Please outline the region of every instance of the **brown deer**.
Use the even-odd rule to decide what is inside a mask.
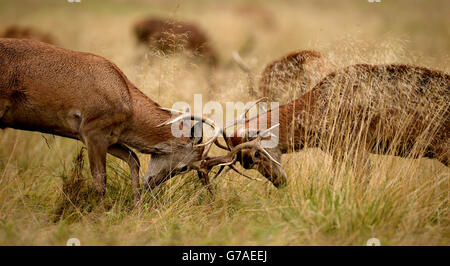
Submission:
[[[106,178],[106,157],[108,153],[126,162],[130,167],[135,201],[139,198],[139,174],[140,162],[132,147],[140,152],[153,155],[144,178],[144,187],[151,189],[173,176],[192,169],[200,169],[201,162],[207,155],[202,144],[202,134],[192,134],[202,129],[202,123],[198,123],[192,127],[190,137],[174,137],[170,125],[162,123],[173,118],[169,111],[163,109],[133,85],[116,65],[107,59],[93,54],[68,50],[33,40],[0,39],[0,128],[10,128],[47,133],[82,141],[87,147],[90,167],[96,189],[101,196],[105,194]],[[192,119],[209,124],[214,122],[193,116]]]
[[[252,96],[260,95],[258,96],[266,97],[271,101],[276,101],[282,103],[287,103],[296,98],[302,95],[320,81],[331,69],[330,63],[318,52],[310,50],[300,50],[302,51],[293,52],[273,61],[266,66],[262,72],[258,85],[258,92],[255,92],[254,79],[252,72],[245,62],[242,59],[238,53],[233,53],[233,58],[240,68],[248,74],[248,80],[249,94]]]
[[[51,44],[55,44],[55,38],[49,34],[41,32],[33,28],[24,26],[14,25],[8,25],[3,31],[0,35],[0,38],[8,38],[27,39],[31,39]]]
[[[309,147],[318,147],[332,155],[335,163],[347,157],[354,164],[367,163],[367,153],[384,154],[415,158],[422,157],[434,158],[449,167],[450,146],[450,74],[415,66],[390,64],[391,65],[369,65],[361,64],[343,68],[328,75],[312,89],[296,100],[271,110],[264,114],[248,119],[229,137],[225,135],[228,147],[221,147],[233,151],[222,158],[215,158],[216,162],[222,159],[222,163],[234,164],[239,161],[244,168],[257,170],[276,185],[284,184],[286,175],[279,163],[282,154]],[[249,132],[258,132],[261,125],[274,126],[274,122],[279,124],[278,143],[275,148],[262,150],[252,147],[249,143],[259,138],[249,136]],[[271,121],[271,112],[277,112],[279,119],[275,122]]]
[[[205,58],[210,65],[217,65],[217,56],[209,41],[207,36],[199,27],[194,24],[186,22],[181,22],[168,19],[154,18],[146,18],[135,23],[133,28],[138,42],[142,43],[165,53],[169,53],[185,49],[190,50],[195,55],[201,56]]]

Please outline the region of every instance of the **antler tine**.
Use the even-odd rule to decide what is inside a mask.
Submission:
[[[217,178],[221,173],[225,167],[226,166],[220,166],[219,170],[218,171],[214,176],[213,179]]]
[[[173,110],[182,114],[182,115],[176,117],[168,120],[156,126],[159,127],[167,125],[172,124],[179,121],[188,119],[189,118],[192,120],[198,121],[207,124],[215,129],[216,127],[215,122],[212,120],[211,119],[200,116],[194,115],[196,114],[187,113],[175,110]],[[160,109],[164,109],[168,110],[166,108],[162,108]]]
[[[227,145],[227,146],[222,145],[218,140],[217,138],[214,142],[214,144],[220,148],[225,150],[229,150],[228,151],[232,149],[228,146],[228,144],[226,140],[225,141]],[[226,137],[225,135],[224,138]]]
[[[257,181],[261,181],[260,179],[254,178],[242,172],[234,166],[234,164],[236,161],[237,160],[233,160],[232,162],[224,164],[220,164],[220,167],[218,171],[214,176],[213,179],[217,178],[220,174],[221,174],[225,174],[231,170],[232,170],[241,175],[249,179]],[[225,167],[229,166],[226,169]],[[224,171],[223,171],[224,169],[226,170]]]
[[[264,148],[260,147],[260,145],[257,146],[259,146],[258,150],[259,148],[268,158],[279,166],[281,166],[281,163],[274,159]]]
[[[250,136],[254,136],[250,134],[252,133],[258,136],[256,137],[260,139],[268,136],[267,133],[271,131],[277,127],[279,127],[279,123],[270,128],[263,131],[258,131],[257,129],[251,128],[246,128],[244,132],[244,136],[247,138]],[[277,138],[277,136],[272,133],[270,133],[270,136]]]
[[[239,170],[232,164],[227,167],[231,168],[234,171],[243,176],[251,180],[257,181],[261,181],[260,179],[254,178],[248,175],[247,175]]]
[[[231,168],[230,167],[226,168],[225,167],[227,166],[221,166],[219,170],[215,175],[213,178],[214,179],[218,177],[222,172],[223,176],[225,174],[231,170]],[[222,171],[224,168],[226,170],[224,171],[223,172],[223,174]]]
[[[232,54],[232,56],[234,60],[243,71],[249,73],[251,71],[250,69],[244,61],[240,56],[238,52],[237,51],[233,51]]]
[[[173,113],[178,113],[180,114],[187,113],[179,110],[168,108],[162,107],[158,107],[163,110],[172,112]]]
[[[214,136],[204,143],[199,144],[195,145],[197,147],[206,146],[202,154],[202,158],[206,158],[211,148],[213,143],[216,143],[216,146],[218,141],[217,139],[221,132],[220,130],[216,130],[216,134],[215,132]]]
[[[264,153],[269,159],[278,165],[281,166],[281,163],[276,160],[262,147],[261,146],[259,142],[260,142],[260,138],[259,137],[249,142],[245,142],[240,144],[236,146],[230,151],[230,155],[233,156],[239,151],[243,149],[246,149],[255,148],[260,151]]]
[[[228,166],[236,163],[237,159],[235,156],[231,161],[219,164],[217,165],[222,166]]]
[[[218,128],[216,129],[215,130],[214,135],[210,139],[203,143],[195,145],[198,146],[208,146],[206,145],[212,146],[208,144],[211,144],[216,141],[218,137],[222,134],[222,128]]]
[[[224,129],[226,129],[235,125],[238,123],[245,122],[247,121],[246,115],[249,111],[252,108],[257,104],[263,101],[263,100],[267,100],[267,97],[263,97],[253,102],[248,106],[246,107],[245,108],[242,114],[235,120],[231,120],[226,123],[224,127]]]
[[[259,141],[259,139],[256,139],[251,142],[242,143],[234,147],[234,150],[230,151],[234,154],[233,155],[237,153],[239,150],[246,149],[255,148],[260,151],[264,153],[267,157],[278,165],[281,166],[281,164],[270,155],[265,149],[260,146]],[[255,142],[253,144],[253,141],[258,141],[259,142]]]
[[[239,119],[243,119],[247,117],[246,116],[250,109],[254,107],[256,105],[264,100],[265,100],[269,99],[267,97],[263,97],[254,102],[244,109],[244,112],[240,115]]]
[[[221,127],[217,127],[215,122],[211,119],[200,116],[195,115],[188,112],[184,112],[167,108],[164,108],[160,107],[161,109],[180,113],[183,114],[179,116],[171,119],[159,125],[158,126],[158,127],[171,124],[182,120],[188,119],[199,121],[207,124],[212,127],[215,131],[213,137],[212,137],[206,141],[206,142],[195,145],[196,147],[207,146],[202,155],[202,159],[206,157],[212,145],[212,143],[218,143],[218,138],[221,134],[225,137],[226,136],[223,129]],[[219,143],[218,147],[224,148],[228,150],[230,150],[230,148],[225,147]]]
[[[243,122],[247,120],[246,116],[250,109],[256,105],[264,100],[267,100],[267,97],[262,97],[249,105],[245,108],[243,113],[239,117],[238,119],[227,122],[223,128],[218,128],[215,123],[215,122],[210,119],[202,117],[199,117],[188,112],[185,112],[169,108],[160,107],[160,109],[168,111],[174,113],[183,114],[180,116],[176,117],[158,125],[157,127],[168,125],[189,118],[193,120],[204,122],[216,130],[212,138],[205,142],[195,146],[208,146],[207,150],[209,150],[212,145],[208,145],[214,142],[218,147],[227,150],[232,150],[227,141],[226,142],[227,147],[226,147],[219,143],[217,139],[222,134],[225,140],[226,140],[227,136],[225,130],[226,129],[238,123]],[[235,54],[240,58],[238,53]]]
[[[277,124],[273,126],[268,129],[264,130],[264,131],[259,133],[258,136],[258,145],[259,147],[268,158],[280,166],[281,166],[281,163],[276,160],[262,147],[261,146],[259,142],[262,137],[269,132],[280,125],[278,122]],[[272,136],[277,137],[274,134],[270,133],[271,135]]]
[[[279,123],[271,127],[270,128],[263,131],[258,134],[259,136],[264,137],[266,137],[263,135],[265,135],[269,132],[276,128],[277,127],[281,126],[280,125]],[[272,134],[271,134],[271,136],[276,136]]]

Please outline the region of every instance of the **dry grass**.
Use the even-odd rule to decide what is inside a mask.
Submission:
[[[82,144],[71,140],[35,133],[8,129],[0,132],[0,243],[15,245],[63,245],[71,237],[79,238],[83,245],[363,245],[371,237],[380,238],[382,245],[450,245],[449,209],[450,170],[436,161],[424,159],[406,159],[390,156],[371,155],[372,168],[366,172],[368,183],[362,185],[348,167],[338,172],[333,170],[330,156],[315,148],[283,156],[283,164],[289,176],[288,187],[277,191],[269,182],[254,182],[231,173],[211,182],[216,192],[213,198],[201,185],[194,173],[178,176],[145,196],[143,204],[134,208],[132,201],[131,183],[128,166],[108,156],[108,183],[106,199],[101,205],[89,200],[89,171],[79,154]],[[114,61],[137,86],[153,99],[165,106],[170,106],[176,101],[192,102],[194,93],[203,93],[204,100],[239,101],[251,100],[246,94],[246,75],[230,63],[232,50],[246,49],[245,58],[256,73],[260,73],[266,63],[292,50],[317,49],[338,67],[356,63],[411,63],[449,72],[450,22],[445,16],[450,4],[444,0],[412,3],[408,1],[384,1],[380,4],[344,1],[316,1],[309,3],[297,1],[244,1],[263,4],[274,17],[275,27],[265,30],[257,20],[246,20],[235,13],[235,8],[243,4],[236,1],[82,1],[81,5],[63,2],[23,1],[0,1],[1,25],[12,23],[32,25],[54,33],[61,46],[102,55]],[[165,57],[136,46],[131,31],[131,24],[143,14],[156,14],[197,21],[209,34],[220,55],[222,65],[214,73],[216,88],[211,92],[207,79],[208,70],[201,63],[180,55]],[[146,168],[150,156],[141,154],[142,173]]]

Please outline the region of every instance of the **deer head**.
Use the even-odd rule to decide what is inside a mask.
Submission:
[[[276,147],[274,148],[266,148],[262,150],[257,147],[259,146],[248,147],[239,150],[236,154],[236,161],[240,163],[243,168],[248,169],[253,169],[258,171],[276,187],[279,188],[284,187],[286,184],[287,176],[280,164],[282,152]],[[245,143],[251,143],[258,140],[261,137],[251,138],[246,137],[244,138],[237,138],[231,138],[231,146],[235,149],[241,145]]]
[[[161,151],[152,154],[152,157],[148,166],[147,171],[143,178],[144,189],[152,189],[168,179],[177,175],[190,171],[191,169],[195,169],[195,165],[200,163],[198,162],[202,160],[202,155],[204,150],[204,146],[198,146],[202,141],[202,123],[198,122],[191,128],[190,133],[189,141],[185,142],[166,142],[158,144],[157,149]]]

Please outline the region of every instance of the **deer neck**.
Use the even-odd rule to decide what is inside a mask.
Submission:
[[[170,152],[172,149],[186,144],[189,139],[185,137],[174,137],[171,130],[171,125],[159,127],[158,126],[172,117],[171,113],[168,111],[160,109],[160,105],[153,101],[136,88],[135,87],[132,91],[133,114],[122,134],[121,138],[121,142],[143,153],[163,153]]]
[[[309,147],[316,147],[318,143],[317,141],[312,141],[318,134],[319,127],[318,126],[320,122],[318,119],[320,115],[316,113],[316,106],[315,102],[317,91],[315,90],[311,90],[299,98],[291,102],[280,107],[279,115],[280,123],[280,149],[285,152],[303,149],[306,142]]]

